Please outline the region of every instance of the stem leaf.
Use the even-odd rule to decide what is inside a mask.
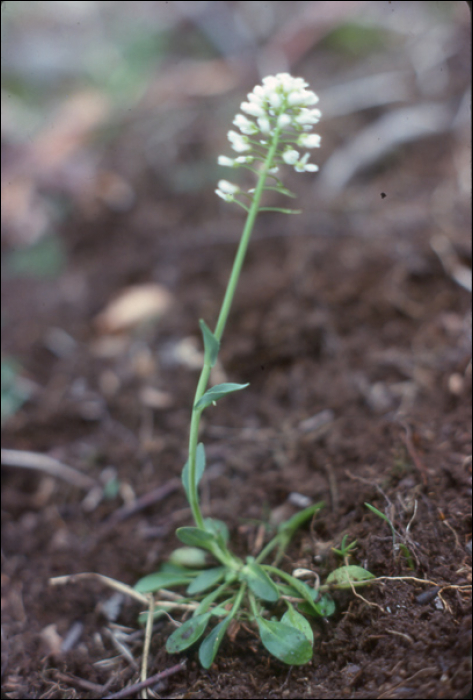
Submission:
[[[204,640],[199,649],[199,659],[202,666],[206,669],[210,668],[217,653],[222,640],[231,621],[232,617],[228,616],[218,624],[216,626]]]
[[[223,566],[219,566],[201,572],[197,577],[192,580],[187,589],[187,594],[192,595],[203,592],[217,583],[224,577],[227,568]]]
[[[189,647],[193,644],[201,637],[205,630],[212,613],[207,612],[200,615],[196,615],[185,622],[171,634],[166,643],[166,651],[171,654],[179,652]]]
[[[194,407],[194,410],[203,410],[214,402],[230,393],[246,388],[250,383],[243,384],[231,383],[222,383],[211,388],[207,391],[204,394],[197,402]]]
[[[259,616],[256,619],[259,629],[261,640],[266,649],[274,656],[283,662],[290,665],[301,665],[309,662],[312,657],[312,646],[308,639],[300,630],[281,622],[266,620]]]
[[[212,367],[215,365],[220,347],[220,342],[215,336],[206,324],[204,320],[200,318],[199,324],[202,332],[204,344],[204,359],[205,363]]]
[[[376,578],[372,573],[361,567],[354,565],[349,565],[347,566],[343,566],[331,572],[325,582],[330,585],[334,585],[340,589],[346,589],[351,588],[351,584],[356,586],[367,585],[371,579]]]
[[[198,443],[196,450],[196,487],[197,487],[204,472],[206,463],[205,451],[203,443]],[[190,502],[189,466],[189,461],[188,459],[182,471],[181,478],[186,494],[188,502]]]
[[[242,569],[241,578],[247,582],[249,587],[254,594],[265,601],[274,602],[279,599],[279,590],[275,584],[261,566],[255,562],[254,557],[247,557],[247,565]]]

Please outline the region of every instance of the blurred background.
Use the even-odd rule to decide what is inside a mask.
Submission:
[[[2,3],[2,268],[4,283],[2,314],[2,416],[5,421],[52,379],[56,360],[74,356],[80,341],[100,357],[124,352],[116,336],[165,311],[176,292],[190,258],[207,246],[234,247],[241,231],[242,214],[214,197],[215,182],[228,174],[216,165],[217,155],[231,152],[225,136],[242,99],[264,75],[284,71],[303,76],[320,97],[322,148],[314,154],[321,171],[315,176],[285,175],[287,185],[299,193],[301,216],[265,218],[254,237],[331,237],[333,250],[345,236],[389,251],[417,275],[424,265],[415,241],[422,240],[456,284],[470,290],[471,111],[470,16],[466,2],[85,2]],[[180,294],[182,320],[215,308],[204,301],[209,290],[191,283]],[[340,250],[340,281],[359,266],[358,247]],[[395,290],[398,281],[394,273],[391,280],[393,303],[416,317],[415,307]],[[105,373],[104,385],[109,392],[121,384]],[[294,264],[299,276],[311,274],[302,261]],[[117,294],[126,308],[112,307]],[[201,259],[200,275],[209,266]],[[183,333],[176,325],[169,333]]]
[[[35,389],[35,384],[50,380],[51,358],[69,354],[78,340],[91,339],[91,322],[114,296],[132,283],[158,281],[172,292],[185,254],[211,242],[235,244],[241,229],[242,215],[213,195],[217,180],[228,174],[216,165],[217,155],[231,152],[225,136],[242,99],[264,75],[284,71],[303,76],[320,97],[322,148],[314,154],[321,170],[315,177],[286,174],[286,184],[298,191],[301,217],[270,219],[255,236],[331,236],[334,242],[347,235],[393,244],[393,232],[399,233],[395,249],[415,267],[419,260],[410,242],[410,231],[420,231],[456,283],[471,289],[469,240],[471,91],[470,16],[466,2],[98,2],[3,2],[2,16],[2,270],[5,281],[3,303],[2,416],[9,417]],[[134,304],[144,304],[144,316],[167,302],[152,287]],[[346,252],[340,274],[357,266]],[[99,324],[93,330],[116,331]]]

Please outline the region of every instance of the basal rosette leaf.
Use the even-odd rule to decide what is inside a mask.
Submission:
[[[194,595],[205,591],[220,582],[224,577],[227,570],[225,566],[219,566],[204,571],[199,574],[192,580],[187,589],[188,595]]]
[[[146,576],[141,579],[135,584],[134,589],[141,593],[155,592],[163,588],[170,588],[183,585],[188,585],[195,575],[196,574],[192,572],[180,574],[157,572]]]
[[[274,656],[285,663],[291,665],[303,665],[311,660],[313,651],[311,644],[303,632],[282,622],[270,621],[258,616],[256,619],[258,626],[261,640],[266,649]]]
[[[231,621],[231,617],[228,616],[218,624],[216,626],[204,640],[199,649],[199,660],[204,669],[208,669],[212,664],[217,653],[222,640]]]
[[[264,600],[270,602],[276,602],[279,598],[279,593],[278,588],[261,566],[255,562],[254,557],[247,557],[247,563],[241,571],[240,576],[241,580],[246,581],[250,589],[255,595]]]
[[[315,638],[314,637],[313,631],[307,619],[302,615],[287,601],[288,608],[287,610],[281,619],[281,623],[286,624],[302,632],[312,646]]]
[[[191,646],[201,637],[205,630],[212,613],[209,611],[193,617],[185,622],[171,634],[166,643],[166,649],[168,653],[177,653]]]

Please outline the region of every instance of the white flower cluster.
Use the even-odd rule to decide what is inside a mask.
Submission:
[[[232,168],[248,167],[255,161],[265,161],[269,148],[276,142],[277,146],[269,173],[276,173],[279,162],[292,165],[297,172],[316,172],[319,166],[308,162],[309,152],[302,155],[297,148],[309,149],[319,147],[321,139],[318,134],[309,133],[322,116],[320,110],[312,107],[320,100],[315,93],[307,89],[308,84],[303,78],[293,77],[287,73],[280,73],[274,76],[268,76],[248,94],[248,101],[243,102],[239,108],[246,114],[237,114],[232,122],[241,133],[232,130],[228,131],[228,138],[234,151],[244,154],[232,159],[221,154],[218,159],[219,165]],[[234,195],[241,191],[239,187],[225,180],[220,180],[216,194],[227,201],[234,201]]]

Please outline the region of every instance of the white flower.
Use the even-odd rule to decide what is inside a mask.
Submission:
[[[244,112],[253,116],[258,117],[262,117],[266,114],[264,109],[257,101],[250,102],[244,102],[240,105],[240,109]],[[249,98],[254,97],[253,95],[249,95]]]
[[[299,136],[297,140],[297,144],[305,148],[316,148],[320,147],[321,137],[317,134],[310,134],[304,133]]]
[[[250,135],[254,134],[258,132],[257,126],[245,116],[238,113],[233,120],[233,124],[239,128],[242,133]]]
[[[262,133],[270,133],[271,129],[271,125],[269,119],[266,117],[261,117],[257,119],[257,121],[258,125]]]
[[[228,138],[232,145],[232,147],[235,151],[240,152],[251,150],[251,146],[248,142],[247,138],[238,133],[234,131],[230,130],[228,133]]]
[[[234,167],[235,165],[235,159],[229,158],[228,157],[224,155],[220,155],[218,158],[218,163],[220,166],[229,167]]]
[[[278,127],[283,128],[290,125],[292,122],[292,118],[289,114],[283,113],[278,117],[277,122]]]
[[[273,92],[268,95],[268,100],[273,109],[277,109],[280,108],[283,102],[283,98],[282,95],[276,92]]]
[[[239,187],[225,180],[220,180],[218,184],[218,189],[214,190],[216,194],[223,199],[228,202],[234,201],[234,195],[240,191]]]
[[[292,107],[297,106],[302,106],[307,107],[308,105],[315,104],[320,100],[313,92],[305,90],[301,90],[299,91],[295,91],[288,95],[288,105]]]
[[[302,108],[299,113],[294,117],[294,121],[298,124],[302,125],[309,124],[314,124],[318,122],[321,118],[321,114],[320,110],[316,109],[310,109]]]
[[[293,149],[288,148],[283,152],[282,157],[285,163],[292,165],[294,165],[298,160],[300,155],[299,152]]]
[[[319,166],[309,162],[309,152],[301,157],[300,149],[320,148],[321,138],[318,134],[310,133],[321,117],[320,109],[311,107],[319,102],[318,96],[308,88],[308,84],[302,77],[294,77],[287,73],[278,74],[264,77],[261,84],[256,86],[247,96],[247,101],[243,101],[240,106],[241,113],[234,116],[233,123],[241,133],[232,130],[228,132],[228,138],[234,151],[241,155],[235,158],[220,156],[218,160],[219,165],[234,168],[258,161],[263,161],[270,150],[282,162],[292,166],[298,172],[316,172]],[[235,201],[235,195],[242,192],[239,187],[222,179],[215,193],[226,201]],[[273,161],[266,163],[267,174],[271,175],[279,172]],[[258,143],[250,139],[259,133]]]
[[[319,169],[317,165],[309,163],[307,161],[309,157],[309,153],[306,153],[294,166],[295,171],[300,172],[314,172]]]
[[[218,184],[218,187],[222,192],[230,194],[234,194],[238,192],[239,192],[240,188],[236,185],[228,181],[224,180],[220,180]]]

